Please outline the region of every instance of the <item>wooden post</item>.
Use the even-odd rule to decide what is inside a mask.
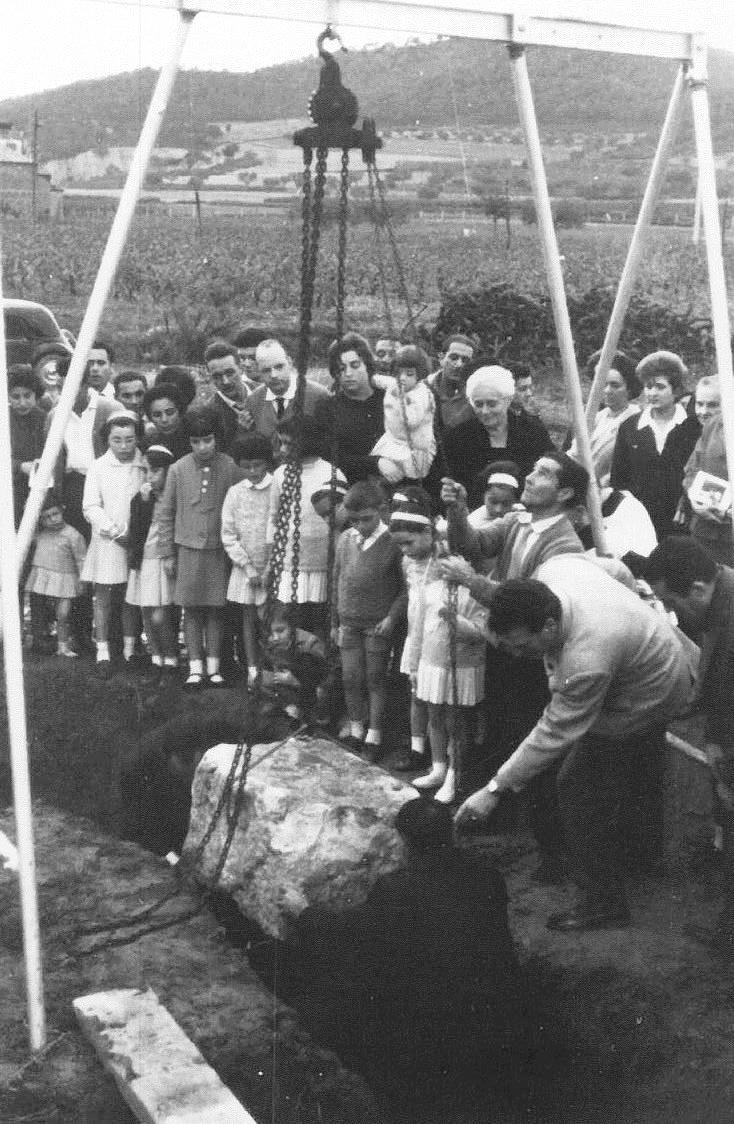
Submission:
[[[80,330],[78,340],[26,505],[18,532],[18,566],[21,567],[28,552],[44,496],[49,485],[60,450],[64,432],[83,377],[89,351],[94,341],[113,279],[123,251],[152,152],[166,109],[178,69],[180,59],[195,13],[182,11],[179,17],[169,57],[161,71],[145,119]]]
[[[21,620],[18,593],[18,570],[14,518],[5,328],[2,312],[2,253],[0,247],[0,478],[4,499],[0,506],[0,578],[2,585],[3,657],[15,822],[16,830],[29,1037],[32,1051],[39,1051],[45,1046],[46,1036],[40,934],[36,879],[23,669]]]
[[[637,277],[645,239],[652,221],[656,204],[664,178],[671,149],[677,132],[685,88],[685,76],[688,66],[684,63],[678,71],[639,213],[624,266],[607,330],[586,406],[586,424],[592,429],[599,407],[614,354],[617,349],[625,315],[627,311]]]
[[[538,224],[543,250],[558,341],[574,431],[582,462],[589,473],[588,510],[595,548],[601,556],[607,553],[599,491],[594,469],[569,316],[548,188],[524,49],[512,43],[509,48],[515,93],[525,138]]]
[[[707,258],[713,329],[722,407],[722,416],[729,481],[734,481],[734,372],[732,366],[731,331],[729,319],[727,290],[721,242],[721,234],[717,194],[706,76],[697,71],[689,80],[699,174],[699,187]]]

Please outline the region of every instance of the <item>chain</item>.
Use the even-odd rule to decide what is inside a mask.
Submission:
[[[338,252],[337,275],[336,312],[336,333],[337,339],[341,339],[344,333],[344,316],[346,273],[347,236],[348,216],[349,160],[349,148],[343,148],[341,159],[340,188],[338,223]]]
[[[449,656],[451,683],[451,701],[454,709],[452,721],[453,757],[456,790],[460,791],[462,779],[462,740],[463,732],[460,728],[458,696],[457,645],[458,584],[454,582],[447,582],[447,605],[448,613],[447,620],[449,632]]]
[[[389,213],[385,190],[376,165],[373,160],[372,164],[377,191],[380,201],[382,218],[393,255],[393,261],[397,277],[400,295],[405,305],[408,318],[407,325],[411,339],[415,339],[414,316],[398,247]]]
[[[302,205],[302,236],[301,275],[302,279],[307,275],[310,253],[311,219],[311,171],[312,151],[309,147],[303,151],[304,164],[302,186],[303,190]],[[302,282],[300,311],[302,322],[304,317],[304,304],[306,292],[305,287]]]
[[[326,176],[326,165],[328,149],[320,145],[317,150],[315,183],[310,198],[310,207],[308,225],[308,244],[306,248],[304,235],[304,259],[302,263],[300,332],[299,337],[298,372],[305,377],[308,361],[316,266],[318,255]],[[300,390],[302,396],[306,384]],[[306,203],[304,196],[304,216]]]
[[[384,313],[386,328],[390,338],[395,338],[395,331],[388,291],[384,263],[381,223],[381,219],[378,209],[375,192],[374,171],[374,165],[370,163],[367,166],[368,185],[371,211],[373,220],[374,238],[379,281]]]

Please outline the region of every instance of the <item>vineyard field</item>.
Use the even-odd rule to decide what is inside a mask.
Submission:
[[[228,331],[246,321],[284,330],[297,324],[301,250],[300,224],[294,215],[205,216],[200,229],[190,217],[142,209],[136,217],[106,311],[103,330],[118,341],[122,358],[139,362],[149,350],[154,358],[199,361],[202,341],[216,331]],[[531,299],[548,296],[537,228],[513,224],[509,247],[504,225],[444,223],[414,219],[394,227],[416,322],[430,329],[446,296],[459,290],[503,284]],[[5,295],[39,300],[53,308],[62,323],[75,330],[81,321],[111,222],[111,215],[93,212],[33,229],[22,220],[6,219],[3,225],[3,286]],[[636,295],[693,321],[710,315],[705,250],[692,244],[690,230],[655,226],[650,234]],[[593,290],[613,292],[621,272],[632,229],[596,226],[558,232],[568,296],[579,298]],[[361,223],[350,230],[347,276],[347,319],[350,327],[369,332],[380,330],[384,319],[375,231]],[[329,225],[323,230],[314,317],[326,337],[333,315],[336,276],[336,229]],[[384,266],[395,325],[407,320],[393,265],[386,253]],[[726,260],[731,295],[731,247],[727,247]]]

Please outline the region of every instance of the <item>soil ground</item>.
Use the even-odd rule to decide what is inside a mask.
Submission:
[[[515,1091],[499,1088],[496,1071],[466,1076],[459,1082],[388,1082],[390,1062],[348,1051],[331,1040],[323,1010],[287,994],[275,1001],[253,970],[269,951],[240,949],[211,912],[121,947],[76,960],[68,943],[79,924],[123,916],[155,899],[173,878],[162,859],[114,836],[121,823],[119,774],[144,739],[171,713],[190,717],[197,729],[236,704],[236,692],[207,692],[193,702],[174,688],[166,696],[127,675],[101,685],[85,666],[62,666],[52,659],[28,667],[27,685],[34,793],[43,801],[35,811],[50,1048],[30,1063],[26,1036],[22,949],[15,878],[0,872],[0,1040],[0,1119],[9,1123],[126,1124],[132,1117],[76,1028],[70,1006],[73,996],[110,987],[150,985],[258,1121],[280,1124],[379,1122],[386,1124],[546,1124],[664,1122],[729,1124],[734,1117],[733,1025],[734,969],[685,936],[688,921],[714,922],[719,894],[718,872],[691,870],[692,847],[709,829],[706,781],[698,766],[671,752],[667,781],[668,851],[663,869],[630,882],[631,928],[567,938],[545,929],[546,915],[569,902],[569,887],[540,887],[532,878],[536,858],[528,835],[483,836],[470,844],[490,851],[507,880],[512,928],[532,1010],[533,1048],[516,1077]],[[0,827],[12,836],[12,815],[8,805]],[[0,794],[8,801],[7,773],[0,768]],[[274,1041],[279,1045],[276,1073],[272,1067]],[[196,748],[183,744],[184,758]]]

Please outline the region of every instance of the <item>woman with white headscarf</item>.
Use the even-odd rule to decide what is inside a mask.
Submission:
[[[443,447],[448,476],[464,485],[467,490],[470,509],[479,505],[483,497],[482,471],[491,463],[502,460],[514,460],[519,467],[523,476],[529,472],[536,460],[554,446],[544,425],[538,417],[510,412],[509,407],[515,391],[515,382],[512,373],[503,367],[482,365],[470,375],[466,384],[466,395],[474,412],[471,418],[445,433]]]

